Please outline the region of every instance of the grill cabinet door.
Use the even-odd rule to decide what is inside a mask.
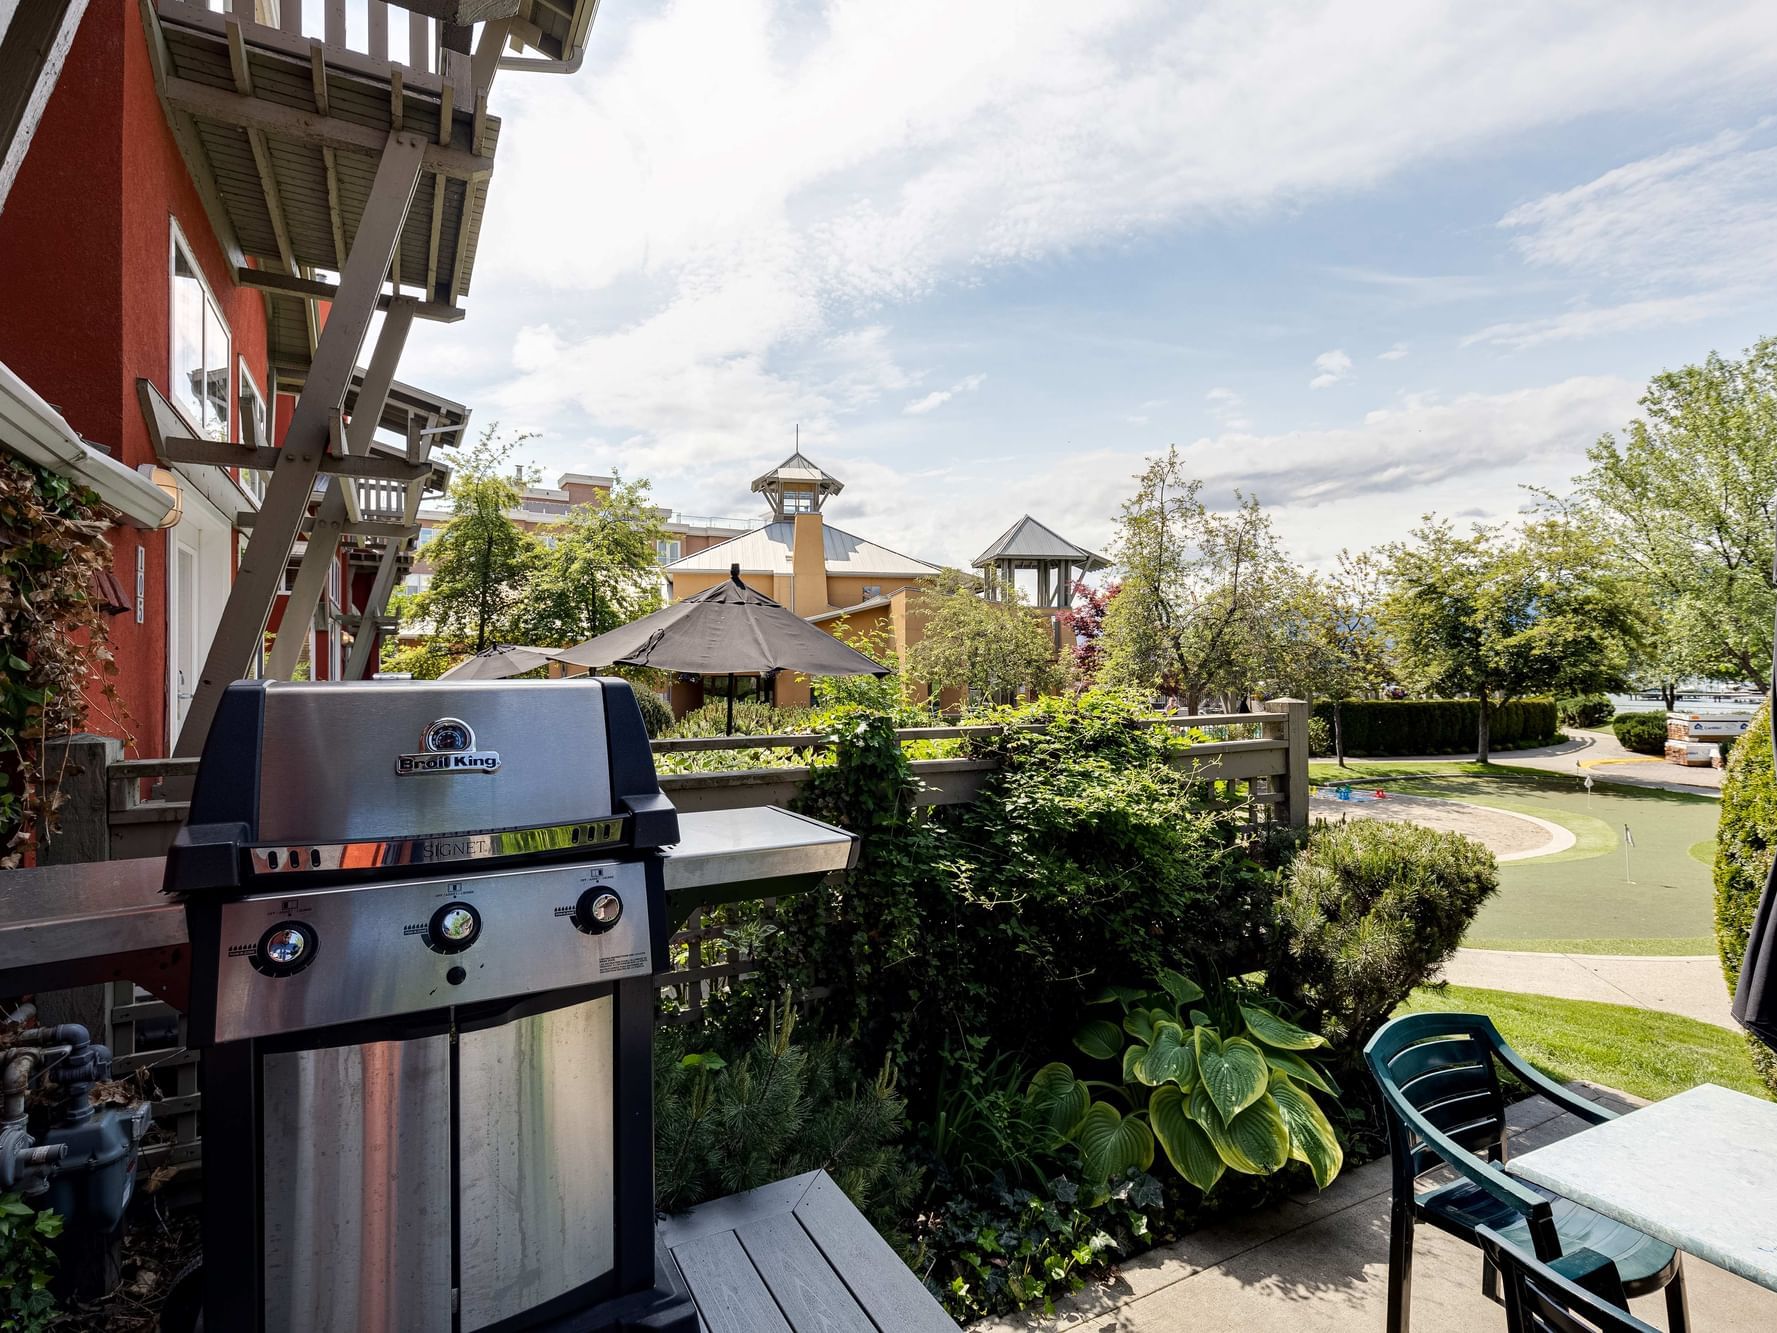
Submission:
[[[462,1330],[470,1333],[578,1287],[612,1270],[614,1259],[614,1000],[609,996],[459,1035],[460,1267]]]
[[[449,1038],[444,1035],[267,1055],[263,1065],[264,1328],[269,1333],[317,1333],[322,1329],[357,1333],[434,1333],[451,1328],[451,1263]]]

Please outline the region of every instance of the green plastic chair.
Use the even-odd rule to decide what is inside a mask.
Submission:
[[[1484,1253],[1500,1275],[1507,1313],[1508,1333],[1659,1333],[1654,1327],[1624,1311],[1624,1297],[1614,1264],[1590,1250],[1578,1250],[1547,1266],[1511,1244],[1488,1227],[1476,1229]]]
[[[1592,1125],[1614,1118],[1613,1113],[1541,1075],[1504,1041],[1488,1017],[1474,1014],[1423,1013],[1400,1017],[1383,1026],[1365,1047],[1364,1058],[1382,1094],[1389,1126],[1393,1167],[1387,1333],[1409,1333],[1414,1229],[1421,1220],[1471,1244],[1480,1245],[1479,1229],[1485,1226],[1546,1265],[1584,1249],[1609,1262],[1622,1294],[1632,1298],[1664,1288],[1671,1333],[1689,1330],[1681,1257],[1672,1247],[1504,1172],[1508,1132],[1498,1066],[1502,1064],[1531,1089]],[[1455,1172],[1456,1179],[1421,1190],[1421,1177],[1441,1166]],[[1492,1261],[1484,1259],[1483,1282],[1487,1296],[1498,1300],[1498,1275]]]

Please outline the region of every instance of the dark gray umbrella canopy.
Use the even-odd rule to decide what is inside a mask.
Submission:
[[[1731,1009],[1733,1018],[1773,1050],[1777,1050],[1777,862],[1773,863],[1753,919]],[[1773,693],[1769,718],[1775,750],[1777,746],[1777,638],[1773,640]]]
[[[729,580],[626,625],[558,653],[555,659],[565,664],[596,668],[617,664],[709,675],[766,675],[787,669],[813,676],[886,675],[890,670],[741,582],[737,565],[733,567]]]
[[[508,678],[534,669],[554,659],[557,651],[550,648],[503,644],[497,644],[469,657],[442,673],[440,679],[465,680],[491,680]]]

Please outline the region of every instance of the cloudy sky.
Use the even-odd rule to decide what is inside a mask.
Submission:
[[[1026,510],[1081,543],[1103,544],[1143,457],[1176,442],[1214,497],[1256,493],[1299,555],[1314,561],[1402,534],[1424,510],[1489,518],[1516,510],[1522,483],[1564,486],[1592,439],[1630,419],[1648,375],[1777,330],[1777,9],[1766,3],[1283,3],[1017,0],[604,0],[584,67],[573,77],[502,74],[493,102],[505,125],[466,321],[417,329],[401,375],[472,404],[478,420],[540,433],[524,450],[550,476],[569,469],[650,477],[659,502],[696,514],[753,515],[748,480],[788,454],[799,422],[805,451],[847,484],[828,516],[842,526],[928,559],[964,563]]]

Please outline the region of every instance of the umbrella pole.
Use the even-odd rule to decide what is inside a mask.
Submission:
[[[727,730],[726,734],[731,736],[734,732],[735,675],[731,672],[728,677],[727,700]]]

